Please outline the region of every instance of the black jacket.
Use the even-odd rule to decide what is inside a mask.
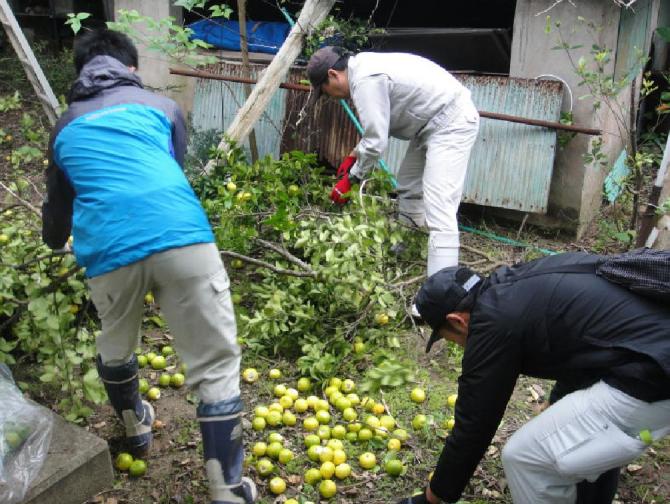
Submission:
[[[546,273],[519,279],[521,275],[546,271],[568,264],[594,261],[598,256],[570,252],[511,267],[498,268],[483,284],[478,293],[471,314],[469,333],[465,347],[455,413],[455,427],[445,444],[431,483],[431,489],[448,503],[457,501],[497,430],[519,375],[581,383],[586,387],[600,380],[632,396],[647,402],[670,399],[670,308],[640,296],[595,275],[570,273]]]

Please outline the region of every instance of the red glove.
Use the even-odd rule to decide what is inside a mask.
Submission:
[[[336,173],[337,178],[343,177],[344,175],[348,175],[351,168],[356,162],[356,157],[352,156],[346,156],[340,165],[337,170],[337,175]]]
[[[347,194],[350,190],[352,185],[348,175],[343,176],[345,177],[340,178],[332,190],[330,197],[332,201],[336,204],[340,205],[344,205],[348,200]]]

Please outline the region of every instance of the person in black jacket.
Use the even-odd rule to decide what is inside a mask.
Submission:
[[[552,405],[521,428],[510,438],[502,452],[502,461],[512,498],[516,504],[610,503],[616,490],[617,468],[641,455],[650,442],[670,434],[670,308],[592,274],[555,272],[566,265],[595,262],[599,256],[582,253],[567,253],[497,270],[486,280],[464,267],[445,268],[427,279],[416,298],[417,310],[433,330],[427,349],[441,337],[464,347],[453,431],[446,441],[432,479],[425,493],[400,501],[404,503],[457,502],[497,430],[519,374],[558,381]]]

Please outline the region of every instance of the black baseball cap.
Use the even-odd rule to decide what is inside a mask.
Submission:
[[[307,74],[312,87],[312,93],[307,106],[313,106],[321,96],[321,85],[328,79],[328,70],[332,68],[341,58],[349,55],[349,52],[344,48],[336,46],[325,46],[316,51],[310,58],[307,67]]]
[[[433,330],[426,347],[427,354],[435,342],[440,339],[438,331],[441,326],[446,323],[446,316],[454,311],[460,302],[476,287],[481,284],[482,278],[467,267],[446,267],[430,276],[422,286],[415,300],[416,307],[422,318]]]

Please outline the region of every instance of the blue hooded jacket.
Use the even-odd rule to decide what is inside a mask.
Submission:
[[[51,248],[62,248],[72,232],[77,263],[86,268],[87,276],[94,277],[143,259],[157,252],[198,243],[214,242],[214,238],[207,218],[182,170],[186,141],[184,119],[176,103],[169,99],[144,90],[139,77],[117,60],[108,56],[98,56],[85,65],[70,91],[70,107],[60,118],[51,135],[47,173],[47,197],[43,205],[43,239]]]

